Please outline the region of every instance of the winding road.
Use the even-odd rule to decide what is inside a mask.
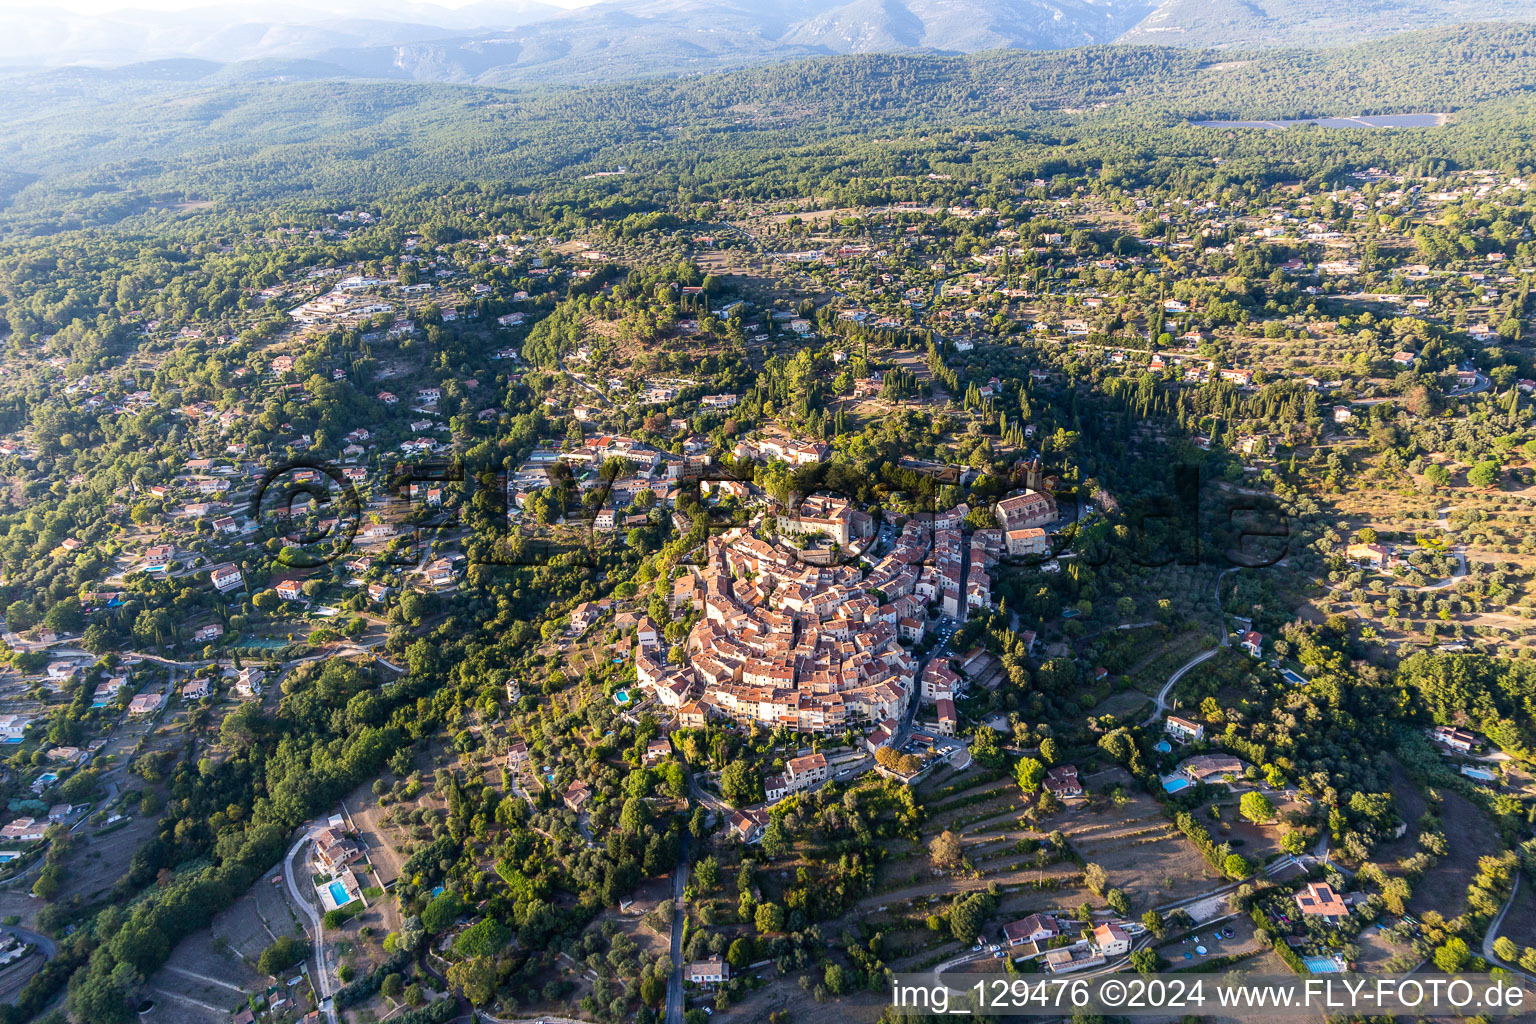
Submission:
[[[339,1024],[332,997],[331,984],[323,947],[323,922],[321,916],[303,895],[296,884],[293,867],[294,859],[302,846],[310,837],[310,830],[307,826],[287,852],[283,864],[284,879],[290,896],[310,922],[316,971],[315,976],[328,1024]]]
[[[1481,952],[1484,958],[1490,962],[1521,976],[1529,982],[1536,983],[1536,976],[1524,970],[1517,965],[1506,962],[1496,955],[1493,948],[1503,920],[1513,905],[1519,892],[1520,874],[1518,870],[1514,875],[1510,895],[1489,927],[1483,939]]]
[[[1469,568],[1464,545],[1458,543],[1453,545],[1450,553],[1458,560],[1458,568],[1452,576],[1438,583],[1421,587],[1420,591],[1432,591],[1448,588],[1468,575]],[[1448,523],[1448,514],[1460,506],[1448,506],[1437,510],[1437,524],[1443,533],[1450,534],[1456,533]]]
[[[1214,656],[1223,648],[1229,646],[1229,638],[1223,614],[1218,624],[1219,646],[1196,655],[1173,672],[1155,697],[1153,713],[1141,723],[1143,727],[1152,725],[1169,710],[1168,696],[1175,685],[1193,668]],[[1222,579],[1242,566],[1225,569],[1218,575],[1215,586],[1215,594],[1220,615],[1220,590]]]
[[[54,941],[44,935],[19,926],[0,925],[0,931],[9,933],[24,943],[30,944],[36,947],[46,960],[51,960],[58,954]]]

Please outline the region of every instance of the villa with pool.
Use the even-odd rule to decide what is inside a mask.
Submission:
[[[328,912],[345,906],[362,898],[361,886],[351,869],[344,869],[335,875],[315,883],[324,910]]]
[[[1228,754],[1204,754],[1189,758],[1172,773],[1162,779],[1164,791],[1174,793],[1198,784],[1228,783],[1240,781],[1244,778],[1248,765],[1241,760]]]

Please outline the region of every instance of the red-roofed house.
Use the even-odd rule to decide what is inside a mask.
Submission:
[[[1295,898],[1302,915],[1321,918],[1329,923],[1336,923],[1348,916],[1349,910],[1347,904],[1328,884],[1319,882],[1310,882],[1304,891],[1297,893]]]
[[[1123,955],[1129,952],[1131,943],[1130,935],[1117,924],[1107,923],[1095,927],[1093,945],[1101,955],[1107,958]]]
[[[1060,928],[1053,916],[1045,914],[1033,914],[1025,918],[1005,925],[1002,932],[1005,944],[1009,946],[1019,945],[1029,941],[1038,942],[1047,941],[1060,935]]]
[[[937,716],[937,730],[940,735],[954,737],[958,722],[953,701],[948,698],[941,698],[936,702]]]

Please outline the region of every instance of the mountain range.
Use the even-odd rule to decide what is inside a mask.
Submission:
[[[819,55],[878,52],[969,53],[997,49],[1055,49],[1116,42],[1219,48],[1329,45],[1455,22],[1536,20],[1536,5],[1527,0],[1301,0],[717,0],[607,0],[570,11],[535,0],[486,0],[457,8],[400,0],[381,0],[366,9],[326,7],[323,1],[315,6],[241,5],[169,13],[130,9],[92,18],[41,6],[0,10],[0,62],[15,66],[120,65],[157,60],[188,58],[247,67],[236,77],[356,77],[487,84],[592,83],[655,75],[685,75]]]

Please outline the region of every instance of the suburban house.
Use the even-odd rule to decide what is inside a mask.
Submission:
[[[1347,917],[1349,913],[1348,904],[1325,882],[1309,882],[1304,890],[1296,894],[1295,899],[1298,907],[1303,915],[1320,918],[1329,923],[1335,923]]]
[[[1366,564],[1381,568],[1390,568],[1398,561],[1395,555],[1389,548],[1377,543],[1356,543],[1348,546],[1345,553],[1348,560],[1360,564]]]
[[[687,970],[687,980],[697,985],[712,985],[722,983],[729,979],[729,967],[722,958],[714,958],[709,960],[694,961],[689,964]]]
[[[1250,630],[1243,635],[1240,640],[1240,646],[1253,657],[1257,658],[1261,656],[1263,638],[1261,634]]]
[[[153,693],[142,693],[134,696],[129,703],[127,711],[130,716],[139,716],[153,713],[159,709],[163,699],[162,694],[155,692]]]
[[[1214,777],[1220,782],[1243,777],[1246,765],[1240,759],[1226,754],[1207,754],[1191,758],[1184,766],[1182,770],[1192,781],[1203,783]]]
[[[333,873],[348,864],[363,858],[363,848],[355,841],[346,837],[336,828],[327,828],[315,837],[314,844],[313,863],[323,871]]]
[[[1029,942],[1041,942],[1053,939],[1060,935],[1060,927],[1053,916],[1046,914],[1033,914],[1025,918],[1005,925],[1002,931],[1004,943],[1009,946],[1014,946]]]
[[[1131,943],[1130,935],[1119,926],[1113,923],[1105,923],[1097,926],[1094,930],[1093,945],[1101,955],[1107,958],[1125,955],[1130,951]]]
[[[591,602],[582,602],[573,609],[570,615],[570,628],[573,633],[581,633],[591,626],[603,609]]]
[[[786,763],[785,776],[791,791],[796,791],[814,786],[827,780],[829,776],[828,762],[823,754],[817,753],[791,759]]]
[[[730,828],[745,843],[750,844],[760,841],[769,819],[767,812],[761,808],[750,808],[734,812],[730,815]]]
[[[47,823],[30,817],[22,817],[14,820],[0,829],[0,840],[9,841],[31,842],[43,840]]]
[[[199,678],[184,684],[180,689],[180,694],[184,700],[199,700],[207,698],[211,693],[211,684],[207,678]]]
[[[591,797],[590,787],[582,781],[578,780],[572,783],[565,791],[562,797],[562,801],[567,808],[573,812],[579,813]]]
[[[1469,753],[1476,745],[1476,736],[1469,731],[1462,728],[1442,725],[1434,728],[1431,735],[1433,739],[1453,749],[1463,753]]]
[[[1165,730],[1168,734],[1181,741],[1198,742],[1204,738],[1204,724],[1177,716],[1169,715],[1165,722]]]
[[[507,768],[515,772],[522,770],[531,761],[527,746],[524,741],[519,740],[511,743],[508,748],[506,760]]]
[[[238,674],[235,690],[236,695],[241,698],[253,698],[260,697],[262,693],[262,682],[266,673],[261,669],[247,666]]]
[[[442,587],[452,584],[456,578],[457,572],[456,556],[451,557],[435,559],[426,565],[424,572],[427,582],[435,587]]]
[[[243,585],[243,576],[240,569],[231,563],[222,563],[210,569],[210,580],[220,593],[226,593]]]
[[[126,684],[126,680],[110,679],[96,687],[93,696],[93,707],[104,707],[113,701]]]
[[[1078,776],[1078,771],[1075,765],[1059,765],[1049,770],[1043,783],[1045,789],[1058,798],[1063,798],[1081,796],[1084,791]]]

